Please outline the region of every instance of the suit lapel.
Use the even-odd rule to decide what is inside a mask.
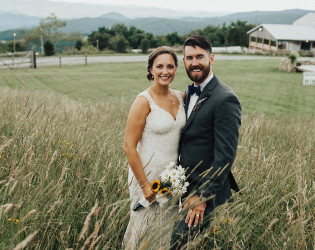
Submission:
[[[218,81],[218,80],[214,75],[210,82],[206,85],[198,99],[196,103],[196,104],[201,100],[204,98],[208,98],[206,101],[211,97],[211,93]],[[182,131],[182,134],[188,128],[194,119],[200,108],[196,109],[194,108],[191,113],[189,117],[186,122],[186,123]],[[185,106],[185,110],[187,115],[187,113],[188,108],[190,97],[191,96],[186,97],[187,106],[186,104]],[[188,101],[187,103],[187,99],[188,97]]]
[[[190,95],[188,89],[188,87],[185,94],[185,114],[187,114],[189,102],[190,102]]]

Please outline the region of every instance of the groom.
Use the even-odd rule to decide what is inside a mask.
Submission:
[[[183,198],[184,202],[184,206],[183,210],[185,214],[184,218],[175,224],[171,243],[172,249],[180,249],[200,231],[210,224],[209,216],[216,206],[221,205],[231,197],[231,189],[238,191],[237,185],[231,172],[231,168],[236,154],[239,133],[238,131],[241,124],[241,108],[239,100],[231,88],[219,80],[212,72],[212,66],[214,62],[214,57],[212,50],[211,42],[203,36],[194,36],[187,39],[184,43],[184,56],[183,60],[188,76],[194,83],[188,87],[186,94],[185,107],[187,118],[186,126],[182,130],[179,148],[179,164],[185,168],[189,184],[188,190]]]

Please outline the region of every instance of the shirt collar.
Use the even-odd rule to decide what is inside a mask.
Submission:
[[[210,82],[214,75],[212,71],[211,75],[206,78],[199,86],[200,86],[200,90],[202,91],[206,85]],[[194,82],[194,86],[198,87],[195,85],[195,84]]]

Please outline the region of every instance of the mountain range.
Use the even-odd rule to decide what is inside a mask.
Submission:
[[[178,9],[169,9],[162,4],[160,8],[154,7],[150,7],[131,5],[117,5],[120,1],[112,1],[112,4],[97,4],[93,1],[88,3],[76,2],[63,2],[56,0],[1,0],[0,11],[4,11],[23,15],[45,17],[54,12],[58,18],[70,19],[83,18],[87,17],[94,18],[109,12],[117,12],[129,18],[157,17],[166,18],[177,18],[189,15],[203,17],[226,15],[232,12],[220,12],[211,10],[199,11],[194,11]]]
[[[117,12],[111,12],[95,17],[87,17],[71,19],[64,19],[68,25],[60,30],[66,33],[79,32],[86,35],[98,29],[98,27],[104,26],[108,28],[117,23],[123,23],[127,26],[134,26],[146,32],[150,32],[156,35],[164,35],[176,32],[180,35],[189,33],[191,30],[202,29],[208,25],[219,26],[225,23],[227,25],[238,20],[245,21],[249,24],[253,24],[257,25],[263,23],[268,24],[291,24],[296,20],[308,13],[311,12],[315,13],[315,11],[296,9],[291,10],[275,11],[261,11],[234,13],[222,16],[216,16],[202,17],[190,16],[174,18],[151,17],[131,18]],[[17,30],[23,28],[31,28],[38,25],[41,17],[29,16],[24,14],[20,14],[0,11],[0,34],[0,40],[12,40],[12,34]]]

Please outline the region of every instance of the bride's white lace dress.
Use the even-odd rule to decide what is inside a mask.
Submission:
[[[149,101],[151,111],[146,118],[146,123],[140,140],[137,147],[148,181],[151,182],[159,178],[160,174],[165,166],[171,161],[176,162],[178,157],[178,148],[181,130],[185,124],[186,120],[183,101],[180,91],[172,90],[176,95],[180,103],[178,112],[176,119],[168,112],[157,105],[146,90],[138,95],[143,96]],[[129,167],[129,173],[128,180],[131,202],[130,220],[124,238],[124,247],[127,249],[137,249],[140,245],[145,243],[146,247],[151,248],[167,247],[169,244],[173,226],[171,221],[167,221],[172,214],[179,211],[174,208],[165,213],[164,208],[161,217],[161,210],[157,202],[153,203],[147,208],[136,211],[132,210],[143,196],[142,190],[137,182],[131,169]],[[152,232],[157,226],[163,228],[163,237],[156,232]],[[158,244],[153,238],[158,235]]]

